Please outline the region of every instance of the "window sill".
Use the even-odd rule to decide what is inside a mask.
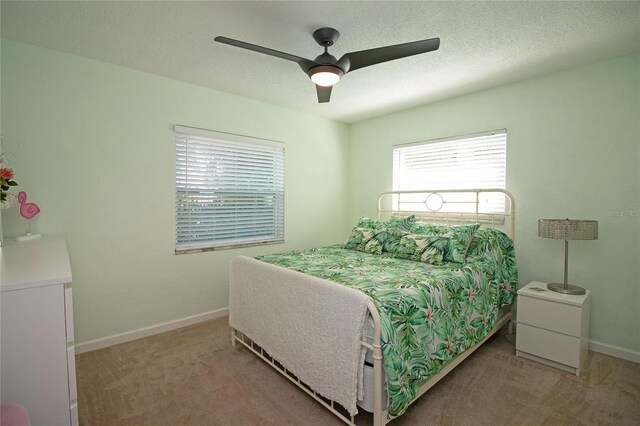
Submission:
[[[282,240],[276,240],[253,242],[213,246],[195,247],[175,248],[175,254],[178,255],[203,252],[225,250],[259,246],[278,244],[282,244],[285,242],[283,238]]]

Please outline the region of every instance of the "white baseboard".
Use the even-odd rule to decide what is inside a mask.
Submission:
[[[76,344],[75,349],[76,354],[88,352],[131,341],[172,330],[206,321],[223,317],[228,315],[228,308],[223,308],[217,310],[191,316],[127,332]],[[589,350],[634,362],[640,364],[640,352],[591,340],[589,342]],[[514,325],[517,321],[513,321]]]
[[[640,352],[625,348],[613,345],[603,343],[591,340],[589,342],[589,350],[590,350],[608,355],[637,363],[640,363]]]
[[[228,308],[224,308],[191,316],[135,330],[106,337],[76,344],[75,349],[76,354],[84,353],[135,340],[157,334],[206,321],[223,317],[228,315]]]

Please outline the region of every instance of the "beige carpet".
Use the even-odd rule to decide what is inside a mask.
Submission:
[[[159,335],[77,356],[80,425],[338,425],[343,424],[311,398],[247,350],[231,346],[227,317]],[[640,425],[640,365],[600,354],[591,352],[584,372],[580,377],[514,356],[514,336],[501,332],[491,339],[411,407],[405,415],[393,421],[393,425],[549,425]],[[357,424],[370,424],[372,416],[358,415]]]

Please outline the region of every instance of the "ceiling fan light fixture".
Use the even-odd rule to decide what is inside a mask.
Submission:
[[[339,82],[344,73],[339,68],[332,66],[318,66],[309,70],[309,75],[313,83],[317,85],[325,87],[329,87],[334,85]]]
[[[265,47],[221,36],[215,36],[214,41],[297,63],[308,76],[316,86],[316,91],[319,103],[326,103],[330,101],[332,86],[338,83],[344,74],[366,67],[419,54],[439,50],[440,38],[434,38],[364,50],[346,53],[338,60],[328,52],[328,47],[332,46],[338,40],[339,32],[332,28],[325,27],[317,30],[313,34],[313,38],[325,51],[312,60]]]

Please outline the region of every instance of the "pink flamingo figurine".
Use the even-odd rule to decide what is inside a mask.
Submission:
[[[27,235],[31,234],[31,219],[37,215],[40,211],[40,208],[34,203],[27,203],[27,193],[21,190],[18,194],[18,200],[20,204],[20,213],[24,218],[28,220]]]

